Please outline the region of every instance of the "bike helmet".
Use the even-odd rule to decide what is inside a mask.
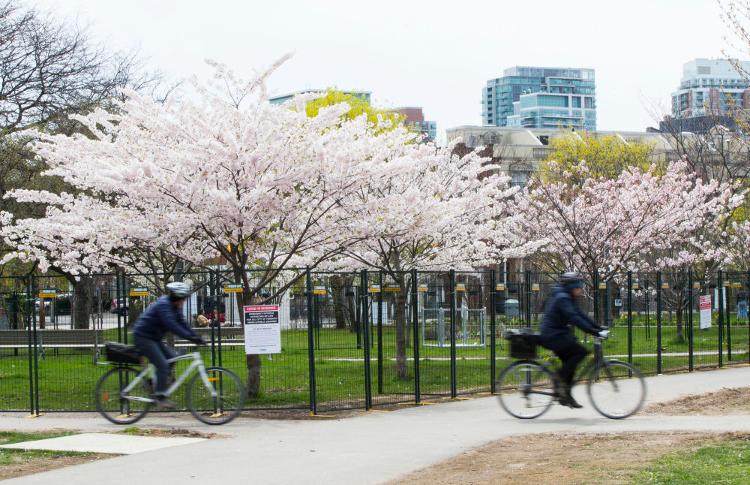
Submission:
[[[559,280],[560,284],[567,289],[580,288],[584,287],[584,279],[579,273],[575,272],[566,272],[561,275]]]
[[[185,299],[191,292],[191,287],[188,283],[180,282],[173,282],[166,285],[168,297],[169,295],[170,300],[176,300]]]

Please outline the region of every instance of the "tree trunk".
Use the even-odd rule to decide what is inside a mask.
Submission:
[[[685,306],[685,302],[681,293],[677,298],[676,321],[676,342],[681,343],[685,342],[683,324],[683,318]]]
[[[249,398],[258,398],[260,393],[261,373],[261,356],[257,354],[246,355],[246,362],[248,374],[247,377],[247,393]]]
[[[406,313],[406,295],[403,288],[403,284],[400,284],[401,290],[395,295],[395,318],[396,344],[396,373],[398,378],[402,380],[408,379],[408,371],[406,351],[407,349],[407,335],[406,328],[407,324]]]
[[[253,399],[258,398],[260,394],[261,384],[261,369],[262,367],[261,356],[257,354],[248,354],[246,357],[247,379],[247,394],[248,398]],[[259,304],[259,299],[254,299],[245,293],[243,293],[243,304],[246,305]],[[243,316],[239,317],[244,326]]]
[[[347,326],[347,313],[348,300],[347,293],[351,288],[351,279],[352,278],[340,275],[330,276],[330,281],[332,292],[336,329],[345,329]]]
[[[79,280],[73,282],[73,298],[71,302],[71,322],[74,329],[88,329],[90,326],[91,314],[94,301],[94,282],[92,277],[86,276],[82,276]]]

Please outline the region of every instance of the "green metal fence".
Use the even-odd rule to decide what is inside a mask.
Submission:
[[[304,409],[312,412],[418,403],[437,398],[455,398],[463,394],[495,392],[495,378],[510,361],[502,332],[517,327],[538,328],[544,315],[544,306],[556,282],[556,275],[533,272],[507,273],[496,271],[435,271],[326,273],[299,269],[280,273],[259,292],[260,298],[282,306],[281,353],[260,356],[261,372],[260,393],[247,401],[247,409]],[[93,393],[96,381],[107,369],[100,356],[105,341],[132,342],[132,321],[160,295],[157,282],[169,279],[118,273],[91,275],[88,291],[70,291],[68,281],[56,274],[0,278],[0,410],[39,412],[94,410]],[[750,274],[720,271],[700,278],[686,272],[622,273],[605,279],[592,275],[580,304],[600,325],[611,327],[611,337],[605,344],[605,353],[635,364],[645,374],[688,371],[750,362],[750,336],[748,314]],[[230,291],[235,278],[225,271],[185,272],[179,278],[191,281],[196,291],[186,302],[184,311],[189,322],[200,309],[215,322],[202,331],[210,344],[199,349],[208,363],[226,366],[244,378],[248,373],[242,318],[243,294]],[[173,341],[179,352],[193,350],[192,343]],[[248,281],[261,281],[249,271]],[[589,338],[577,332],[584,343]]]

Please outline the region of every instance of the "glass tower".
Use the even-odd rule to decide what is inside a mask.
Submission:
[[[596,129],[595,72],[591,69],[531,67],[516,66],[505,70],[503,77],[489,80],[482,94],[482,116],[484,125],[538,128],[573,128],[592,131]]]

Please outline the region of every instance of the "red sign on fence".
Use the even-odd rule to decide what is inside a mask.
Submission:
[[[710,295],[701,295],[699,299],[700,321],[699,329],[706,329],[711,327],[711,317],[712,301]]]

